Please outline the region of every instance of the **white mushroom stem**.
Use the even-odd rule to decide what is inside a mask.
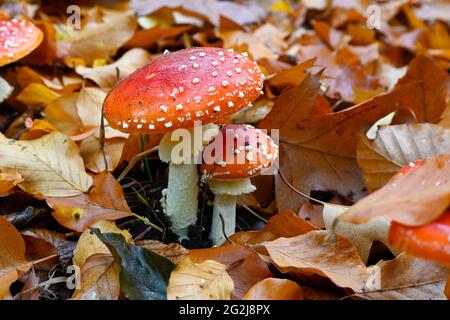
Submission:
[[[211,227],[210,238],[214,246],[222,244],[228,236],[232,235],[235,231],[236,223],[236,200],[238,195],[253,192],[257,188],[252,185],[249,178],[229,181],[210,180],[209,188],[215,195],[213,210],[213,214]],[[223,220],[221,219],[220,216],[222,216]]]
[[[231,195],[221,194],[223,195],[216,195],[214,201],[212,221],[210,237],[212,241],[214,246],[220,245],[227,239],[225,238],[231,235],[235,232],[236,220],[236,202],[237,196]],[[223,223],[220,217],[220,215],[223,219]]]
[[[168,187],[165,189],[161,203],[165,213],[169,218],[172,224],[171,229],[179,236],[179,240],[188,239],[188,227],[196,222],[198,210],[198,195],[199,189],[198,184],[199,178],[197,165],[194,162],[194,158],[202,151],[204,146],[218,134],[218,128],[216,125],[211,124],[191,130],[180,129],[177,133],[168,133],[164,135],[160,143],[159,150],[159,156],[162,161],[169,163],[169,168]]]
[[[188,238],[188,227],[196,222],[198,206],[198,191],[199,193],[198,183],[199,177],[196,164],[179,164],[169,163],[169,169],[168,186],[167,190],[165,208],[166,215],[169,217],[172,223],[172,230],[179,236],[180,240]]]

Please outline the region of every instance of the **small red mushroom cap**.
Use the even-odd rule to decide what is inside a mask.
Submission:
[[[177,128],[194,128],[194,121],[201,121],[205,124],[210,123],[235,113],[253,101],[261,94],[262,84],[262,75],[256,63],[243,54],[220,48],[211,48],[204,47],[186,49],[163,55],[119,82],[108,94],[104,102],[105,117],[113,128],[127,132],[155,133],[172,131]]]
[[[203,151],[203,161],[200,167],[201,172],[204,176],[218,180],[231,180],[248,178],[259,174],[272,165],[278,156],[278,147],[270,137],[261,130],[248,125],[228,125],[221,128],[219,133],[215,138]]]
[[[29,21],[22,19],[15,19],[0,18],[0,66],[6,65],[14,62],[24,57],[37,48],[42,41],[43,37],[42,31]]]
[[[450,209],[439,218],[431,223],[421,226],[416,227],[403,225],[394,221],[390,227],[389,236],[389,242],[393,248],[424,259],[431,260],[444,265],[450,267]]]

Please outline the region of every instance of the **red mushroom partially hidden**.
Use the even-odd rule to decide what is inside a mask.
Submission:
[[[271,138],[260,130],[248,125],[228,125],[221,128],[220,132],[213,141],[203,151],[203,162],[200,167],[202,175],[202,180],[209,182],[209,188],[215,195],[210,238],[215,246],[224,242],[225,237],[235,233],[236,207],[236,200],[238,195],[253,192],[256,188],[250,183],[250,177],[255,176],[268,169],[274,162],[278,156],[278,147]]]
[[[187,227],[196,221],[198,204],[198,172],[193,160],[202,150],[203,144],[207,144],[214,134],[210,133],[199,138],[191,133],[189,138],[194,141],[194,147],[183,151],[183,156],[174,157],[173,153],[180,151],[176,147],[182,143],[191,146],[192,142],[178,142],[181,137],[185,138],[182,131],[173,131],[177,129],[193,129],[196,122],[208,124],[237,112],[257,98],[262,92],[262,75],[256,63],[243,54],[220,48],[191,48],[163,55],[119,82],[108,94],[104,102],[105,117],[113,128],[126,132],[155,133],[167,132],[160,144],[159,156],[162,161],[169,162],[169,175],[168,188],[164,191],[162,204],[172,223],[172,229],[182,238],[187,237]]]
[[[389,241],[393,248],[421,258],[434,261],[444,265],[450,267],[450,209],[439,218],[431,223],[421,226],[416,227],[408,226],[395,222],[392,223],[389,233]]]
[[[43,35],[42,31],[29,21],[22,19],[8,19],[0,17],[0,67],[14,62],[24,57],[37,48],[43,39]]]
[[[393,249],[406,252],[408,254],[421,258],[434,261],[450,267],[450,208],[436,220],[423,226],[409,226],[393,221],[389,231],[389,241]],[[419,160],[402,168],[396,175],[397,176],[408,174],[419,168],[424,164],[424,160]]]

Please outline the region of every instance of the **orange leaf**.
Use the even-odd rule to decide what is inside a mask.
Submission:
[[[4,196],[9,194],[7,193],[12,189],[18,184],[24,181],[22,177],[18,171],[14,169],[3,169],[1,170],[0,171],[0,196]]]
[[[52,213],[54,218],[62,225],[70,229],[81,232],[97,221],[102,220],[114,220],[131,215],[131,212],[124,198],[124,195],[120,185],[112,175],[108,173],[103,173],[98,175],[93,176],[94,186],[88,194],[82,194],[77,196],[67,197],[46,197],[47,204],[54,210]]]
[[[284,279],[268,278],[261,281],[256,284],[243,296],[242,300],[303,300],[303,297],[301,287],[296,283],[290,280]]]
[[[4,218],[0,217],[0,299],[10,294],[9,289],[10,285],[15,281],[31,267],[31,263],[27,262],[25,258],[25,243],[21,235],[12,224],[8,222]]]

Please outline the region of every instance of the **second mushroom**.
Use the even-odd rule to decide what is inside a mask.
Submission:
[[[256,189],[251,183],[250,178],[268,170],[278,157],[278,147],[271,138],[260,130],[248,125],[228,125],[221,128],[219,133],[214,140],[205,149],[203,153],[203,162],[200,168],[202,173],[202,179],[208,182],[209,188],[215,195],[210,237],[215,246],[222,244],[226,238],[235,232],[236,220],[236,200],[239,195],[252,192]]]

